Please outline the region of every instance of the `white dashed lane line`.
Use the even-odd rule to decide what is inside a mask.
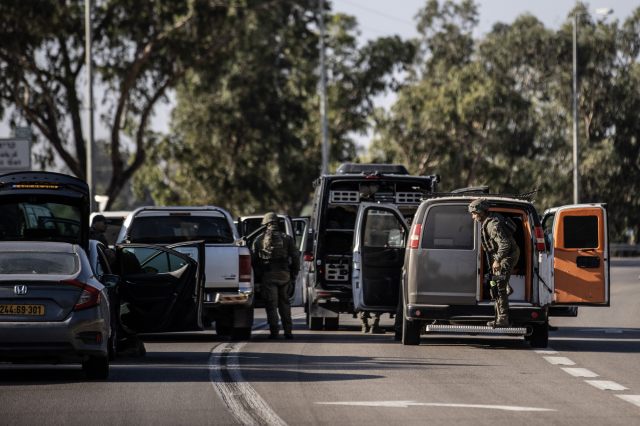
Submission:
[[[640,407],[640,395],[616,395],[617,397],[622,399],[635,405]]]
[[[604,390],[609,390],[620,391],[629,390],[629,388],[627,388],[621,385],[611,381],[588,380],[585,380],[585,382],[599,389]]]
[[[575,365],[577,364],[568,358],[564,357],[555,357],[545,356],[543,358],[553,365]]]
[[[587,369],[583,368],[563,368],[561,369],[575,377],[601,377],[601,376]]]
[[[534,350],[535,353],[540,354],[545,354],[550,355],[555,354],[559,354],[559,352],[554,350],[551,348],[547,348],[543,349],[538,349]]]

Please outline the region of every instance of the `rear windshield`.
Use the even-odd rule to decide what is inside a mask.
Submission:
[[[235,241],[233,232],[226,218],[219,217],[177,215],[175,216],[148,216],[138,217],[133,220],[129,230],[128,240],[133,243],[169,243],[198,240],[203,240],[207,243],[231,243]]]
[[[72,275],[77,273],[79,269],[79,261],[77,255],[72,253],[31,252],[0,252],[0,274],[28,274],[51,275]]]
[[[81,214],[80,209],[74,206],[56,203],[35,203],[20,202],[16,203],[9,203],[0,205],[0,240],[46,240],[65,241],[79,243],[81,230]]]

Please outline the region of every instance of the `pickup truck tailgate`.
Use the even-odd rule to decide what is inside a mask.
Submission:
[[[238,287],[239,283],[239,247],[221,246],[206,246],[206,282],[205,287],[210,288],[215,287],[219,288]]]

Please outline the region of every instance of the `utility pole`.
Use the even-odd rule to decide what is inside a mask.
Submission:
[[[319,0],[320,14],[320,42],[321,76],[321,115],[322,137],[322,174],[329,174],[329,150],[328,141],[327,118],[326,80],[325,55],[325,44],[324,40],[325,38],[324,15],[324,0]]]
[[[94,210],[93,207],[94,204],[93,199],[94,194],[93,179],[93,166],[92,162],[93,158],[94,133],[93,118],[93,101],[92,78],[92,34],[91,11],[91,0],[85,0],[85,27],[86,57],[87,83],[87,138],[86,161],[86,180],[89,188],[90,206],[90,210]]]
[[[577,94],[577,22],[579,14],[574,14],[573,31],[573,119],[574,117],[573,124],[573,204],[579,204],[580,200],[579,181],[579,170],[578,147],[578,123]]]

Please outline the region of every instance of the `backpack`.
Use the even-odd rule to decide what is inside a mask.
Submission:
[[[280,231],[275,230],[271,231],[267,231],[264,235],[260,257],[265,261],[269,262],[288,261],[288,245],[284,235]]]
[[[507,237],[511,237],[515,231],[517,227],[517,226],[510,217],[506,218],[500,214],[498,213],[494,213],[494,217],[496,217],[503,226],[503,228],[505,231],[507,235]]]

